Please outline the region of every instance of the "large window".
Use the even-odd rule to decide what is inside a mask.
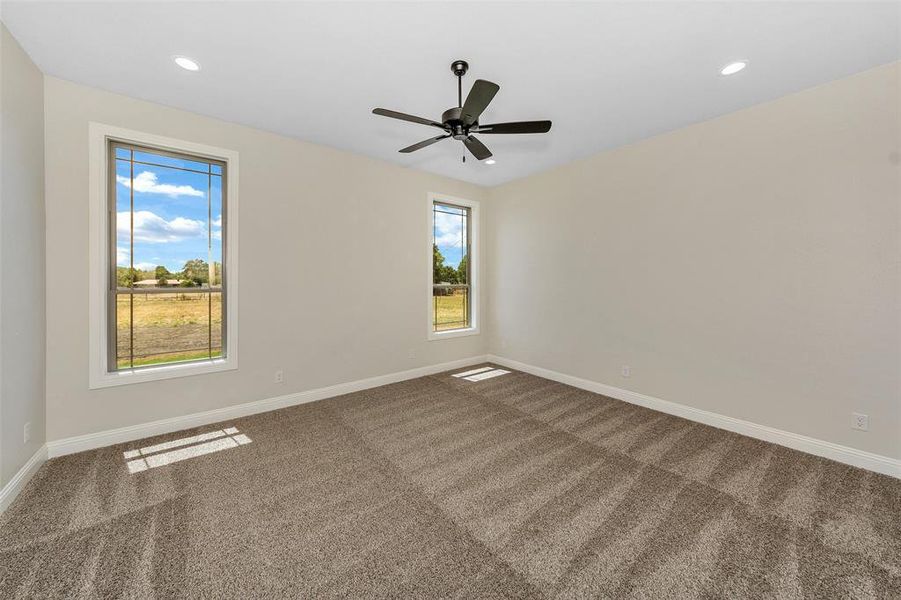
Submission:
[[[472,202],[444,197],[430,197],[431,215],[431,254],[432,264],[430,298],[430,335],[432,339],[460,334],[476,333],[475,270],[475,251],[474,236],[477,205]]]
[[[224,356],[226,302],[222,284],[227,275],[223,257],[223,224],[227,217],[223,183],[227,175],[226,163],[205,158],[148,148],[117,141],[110,141],[109,157],[111,178],[109,187],[111,218],[109,321],[109,370],[131,369],[177,362],[207,360]]]
[[[92,123],[92,228],[91,281],[100,288],[91,305],[91,385],[99,387],[236,368],[234,279],[236,274],[234,209],[236,153]]]

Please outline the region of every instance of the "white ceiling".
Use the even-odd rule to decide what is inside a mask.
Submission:
[[[465,3],[131,2],[6,2],[1,19],[46,74],[480,184],[495,185],[605,150],[723,114],[898,59],[901,3],[787,2]],[[464,95],[476,77],[498,82],[500,91],[480,122],[550,119],[555,123],[549,135],[481,136],[496,155],[497,164],[461,163],[463,144],[448,140],[407,156],[396,150],[436,134],[428,127],[373,116],[370,109],[379,106],[439,120],[442,111],[456,104],[456,84],[448,66],[457,57],[470,61],[470,73],[464,80]],[[195,58],[204,67],[197,74],[181,70],[170,59],[177,53]],[[730,78],[719,75],[722,65],[739,58],[750,60],[748,69]]]

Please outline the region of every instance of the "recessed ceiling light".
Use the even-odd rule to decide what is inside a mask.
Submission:
[[[490,158],[485,161],[485,164],[492,165],[496,163],[496,162],[494,159]]]
[[[181,56],[175,56],[174,61],[177,65],[188,71],[199,71],[200,67],[199,63],[187,57]]]
[[[748,65],[747,61],[737,61],[729,64],[722,68],[721,73],[723,75],[731,75],[737,73],[742,70]]]

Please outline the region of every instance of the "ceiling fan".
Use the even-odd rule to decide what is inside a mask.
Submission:
[[[458,106],[447,110],[443,114],[440,122],[382,108],[372,109],[374,114],[435,127],[444,131],[444,135],[426,139],[398,151],[402,153],[411,153],[448,138],[462,141],[471,154],[480,161],[492,157],[491,151],[472,134],[512,134],[545,133],[550,130],[552,124],[549,120],[515,122],[481,125],[478,121],[479,117],[487,107],[499,90],[499,86],[492,82],[480,79],[475,81],[465,101],[462,100],[462,78],[470,67],[464,59],[452,62],[451,70],[458,79]]]

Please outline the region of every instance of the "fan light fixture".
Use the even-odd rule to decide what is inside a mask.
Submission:
[[[747,65],[747,61],[737,61],[731,63],[727,65],[721,69],[721,74],[726,76],[735,74],[743,70]]]
[[[194,60],[187,57],[181,56],[175,56],[173,59],[176,64],[182,68],[189,71],[200,71],[200,65]]]

